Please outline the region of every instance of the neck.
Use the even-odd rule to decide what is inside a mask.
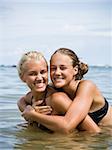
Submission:
[[[36,101],[40,100],[44,100],[46,96],[46,90],[43,92],[33,92],[32,90],[32,95],[35,100]]]
[[[70,82],[70,84],[63,88],[64,92],[68,94],[67,95],[73,100],[75,95],[76,90],[79,82],[81,81],[78,80]]]

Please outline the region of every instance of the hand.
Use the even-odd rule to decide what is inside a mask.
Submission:
[[[33,108],[34,108],[36,112],[41,113],[47,115],[47,114],[51,114],[52,110],[53,109],[49,106],[33,106]]]
[[[29,105],[28,104],[22,114],[22,115],[26,121],[31,122],[32,122],[32,115],[35,111],[35,109],[31,106]]]

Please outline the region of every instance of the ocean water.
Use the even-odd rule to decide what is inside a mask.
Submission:
[[[11,149],[18,150],[69,150],[67,149],[74,150],[112,150],[112,129],[111,127],[105,128],[103,132],[99,134],[95,134],[83,132],[77,133],[75,132],[69,135],[53,134],[41,130],[36,128],[31,127],[27,127],[26,128],[24,119],[22,118],[20,113],[17,107],[17,100],[28,91],[28,89],[23,82],[19,79],[16,68],[8,66],[8,67],[1,66],[0,69],[0,149],[3,150],[13,150]],[[90,67],[89,71],[86,76],[85,78],[92,80],[95,82],[109,102],[112,106],[112,68],[110,67]]]

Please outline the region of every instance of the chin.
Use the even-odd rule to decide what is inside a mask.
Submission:
[[[62,88],[63,87],[62,83],[61,85],[59,84],[55,84],[53,85],[57,88]]]

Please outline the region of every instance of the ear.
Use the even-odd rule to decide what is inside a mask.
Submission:
[[[74,68],[74,74],[75,76],[78,72],[78,68],[77,64]]]
[[[26,82],[25,77],[25,76],[26,75],[22,74],[21,73],[20,78],[23,82]]]

